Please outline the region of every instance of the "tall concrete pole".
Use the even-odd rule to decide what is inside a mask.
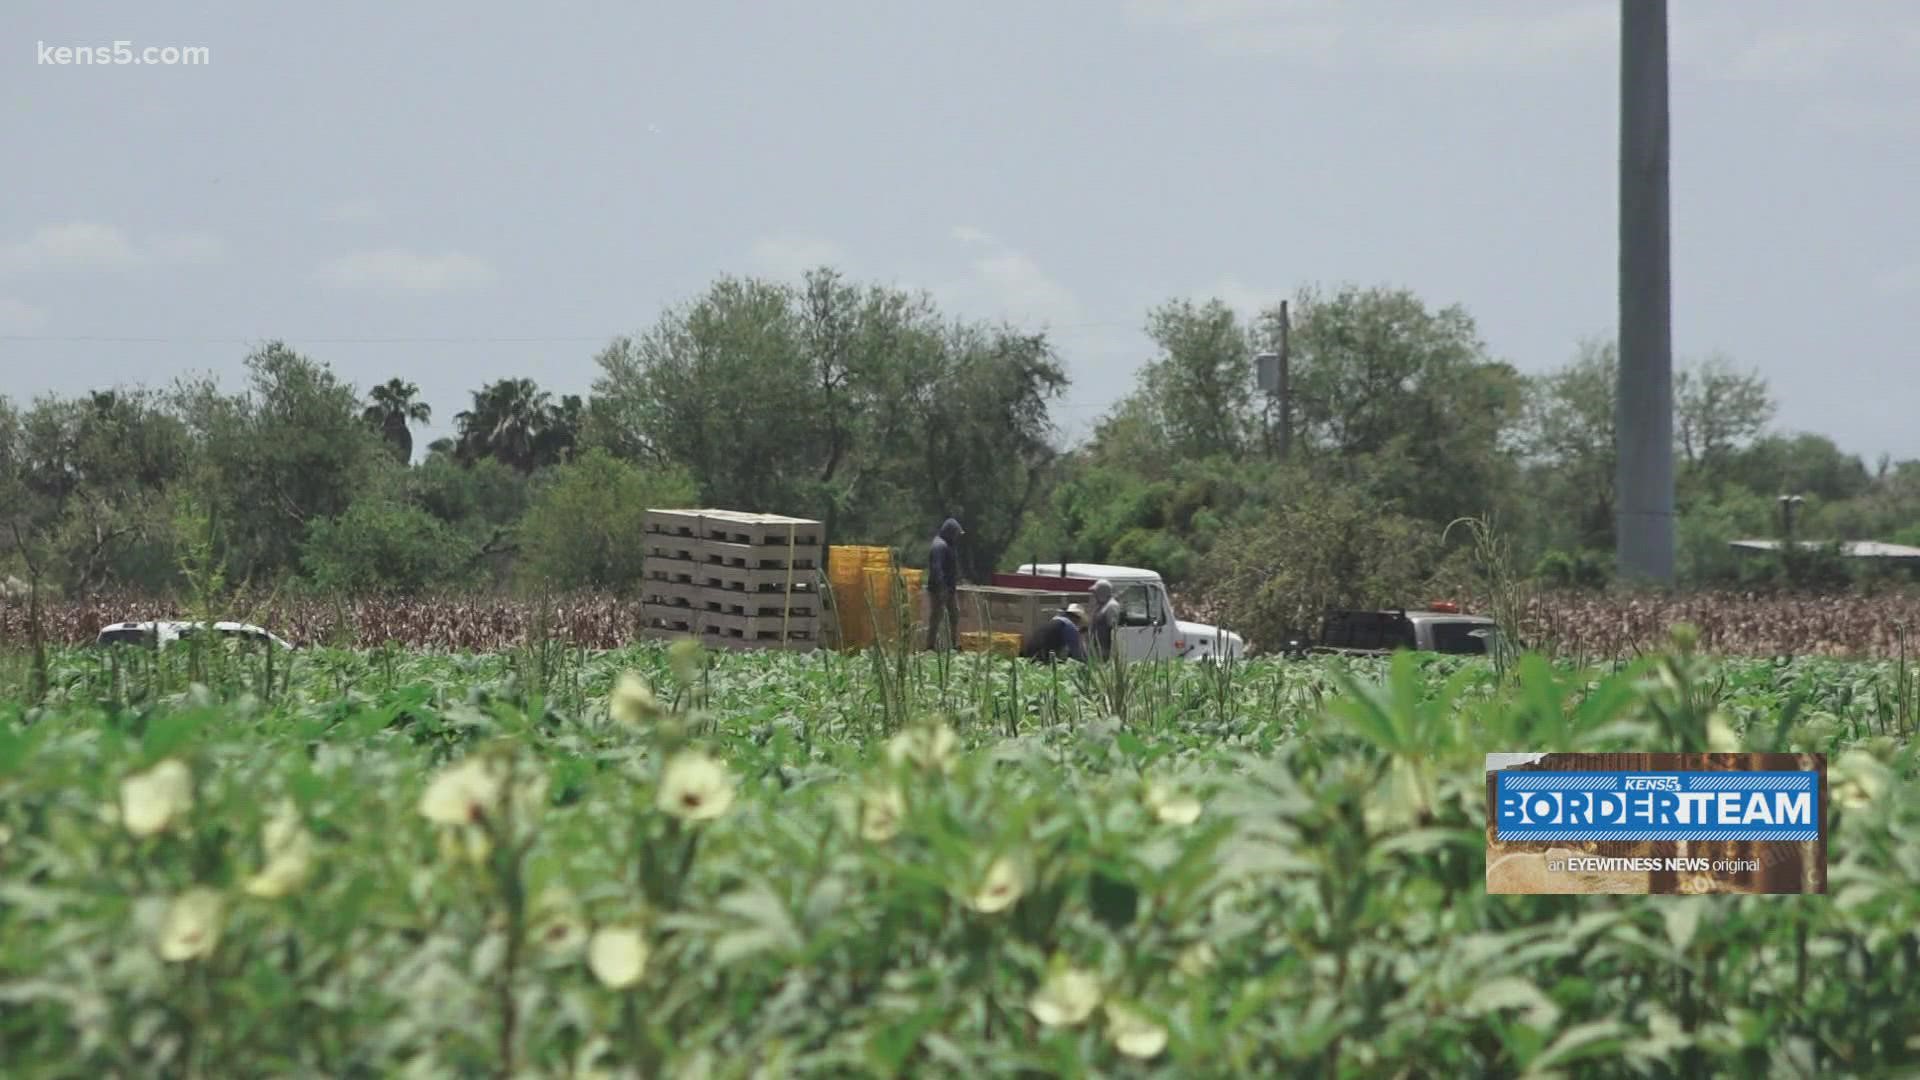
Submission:
[[[1616,397],[1617,481],[1616,512],[1617,572],[1622,581],[1664,585],[1673,583],[1675,568],[1673,425],[1669,200],[1669,128],[1666,0],[1622,0],[1618,381]]]

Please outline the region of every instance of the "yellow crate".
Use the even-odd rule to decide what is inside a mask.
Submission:
[[[960,650],[964,652],[987,652],[1001,656],[1018,656],[1023,643],[1022,635],[1010,632],[989,632],[967,631],[960,634]]]

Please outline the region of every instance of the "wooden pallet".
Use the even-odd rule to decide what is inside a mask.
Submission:
[[[790,568],[794,570],[796,580],[812,582],[822,572],[819,547],[794,549],[790,564],[788,551],[784,546],[777,548],[677,537],[650,537],[644,547],[645,562],[649,565],[659,563],[665,568],[678,567],[681,572],[691,572],[691,568],[720,568],[742,570],[780,571],[783,575]]]
[[[819,640],[819,621],[817,617],[796,618],[792,617],[708,613],[703,621],[702,636],[742,642],[780,642],[815,641]]]
[[[708,566],[722,566],[732,568],[766,570],[785,570],[790,567],[798,571],[806,571],[808,576],[817,576],[823,568],[821,564],[821,548],[817,545],[793,548],[790,554],[786,546],[772,547],[708,539],[701,542],[696,556]]]
[[[642,588],[642,602],[651,609],[775,617],[814,618],[822,613],[821,595],[817,591],[796,589],[792,594],[777,591],[763,592],[717,589],[688,584],[648,581]]]
[[[796,651],[801,652],[814,650],[821,647],[822,643],[811,638],[795,638],[783,644],[777,640],[752,640],[728,637],[716,634],[695,634],[682,631],[656,627],[644,627],[639,632],[641,637],[654,640],[675,641],[689,639],[697,641],[705,647],[732,651],[765,650]]]
[[[711,591],[780,596],[790,592],[796,596],[818,596],[822,591],[815,570],[795,567],[791,572],[783,567],[766,569],[715,565],[710,564],[691,570],[691,582]]]
[[[682,510],[648,509],[642,526],[649,537],[672,537],[682,539],[697,539],[759,547],[819,548],[824,542],[824,524],[818,520],[713,509],[692,509]]]

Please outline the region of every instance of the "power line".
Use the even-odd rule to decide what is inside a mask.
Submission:
[[[135,335],[37,335],[15,334],[0,335],[0,342],[48,344],[86,343],[199,345],[250,345],[265,341],[280,340],[314,344],[582,344],[605,343],[626,334],[612,333],[603,335],[493,336],[313,336],[293,334],[271,334],[252,337],[214,337]],[[1136,326],[1135,322],[1119,320],[1056,325],[1044,328],[1046,333],[1065,331]]]
[[[31,343],[127,343],[248,345],[264,341],[281,340],[317,344],[560,344],[606,342],[610,336],[495,337],[314,337],[295,335],[267,335],[249,338],[76,335],[0,335],[0,341]]]

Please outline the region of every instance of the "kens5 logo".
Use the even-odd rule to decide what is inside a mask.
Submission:
[[[1665,776],[1625,776],[1624,781],[1624,789],[1630,791],[1640,790],[1653,791],[1682,791],[1680,777],[1673,775]]]

